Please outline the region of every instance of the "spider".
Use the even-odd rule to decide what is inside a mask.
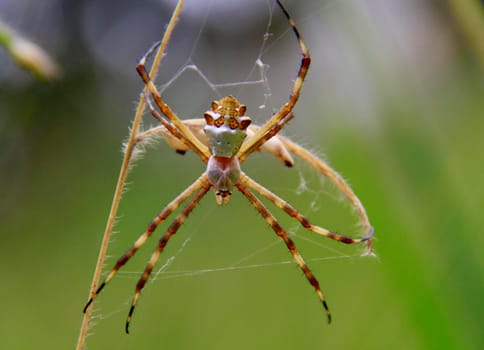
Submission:
[[[349,186],[337,172],[311,152],[285,137],[278,135],[279,131],[294,117],[293,110],[297,102],[311,62],[310,55],[295,23],[282,3],[276,0],[277,4],[286,18],[296,38],[302,56],[296,78],[288,101],[261,126],[252,125],[250,116],[246,116],[247,108],[233,96],[227,96],[217,101],[212,102],[210,110],[204,113],[204,118],[181,120],[164,101],[146,69],[146,63],[160,43],[153,45],[139,60],[136,69],[145,85],[144,95],[151,114],[162,124],[142,133],[138,138],[138,142],[151,135],[160,134],[164,137],[170,147],[182,154],[189,150],[195,152],[207,166],[204,173],[161,210],[127,252],[120,257],[84,307],[84,313],[99,294],[117,273],[144,244],[160,224],[166,220],[183,202],[188,201],[160,239],[157,248],[152,254],[141,277],[137,282],[134,295],[125,325],[125,331],[129,334],[129,325],[142,290],[149,278],[155,265],[168,242],[210,189],[214,190],[217,203],[221,205],[228,203],[234,189],[242,193],[284,243],[298,266],[314,289],[326,313],[328,323],[331,323],[331,313],[318,281],[298,251],[294,242],[254,192],[265,198],[297,221],[306,229],[322,236],[347,244],[367,242],[367,254],[371,254],[371,246],[373,231],[363,205]],[[341,191],[359,214],[366,235],[361,238],[352,238],[313,224],[305,216],[283,199],[252,179],[242,171],[240,166],[253,152],[260,150],[267,151],[289,167],[295,165],[291,154],[297,156],[330,180]],[[154,101],[160,112],[156,110],[150,98]]]

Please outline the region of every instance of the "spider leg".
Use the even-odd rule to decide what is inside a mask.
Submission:
[[[125,327],[126,333],[129,333],[129,326],[133,313],[141,292],[161,254],[171,237],[176,234],[181,225],[184,223],[191,211],[195,208],[206,193],[207,193],[211,186],[208,181],[204,181],[199,191],[186,205],[183,209],[176,217],[165,233],[159,241],[157,248],[153,253],[144,271],[142,276],[137,283],[135,292],[127,318]],[[205,176],[204,180],[206,180]]]
[[[282,228],[276,219],[258,198],[243,184],[239,182],[236,186],[241,193],[245,195],[250,202],[257,210],[278,236],[283,240],[295,261],[304,273],[308,281],[314,288],[326,312],[328,323],[331,323],[331,314],[325,298],[322,292],[318,281],[309,268],[298,251],[293,241]]]
[[[163,127],[165,128],[165,133],[167,129],[169,133],[166,134],[165,138],[172,136],[171,137],[172,143],[179,141],[186,147],[193,149],[192,145],[186,140],[176,127],[175,127],[164,118],[155,110],[153,105],[150,99],[145,91],[143,91],[144,96],[151,113],[153,117],[161,122]],[[174,141],[173,139],[174,136]]]
[[[284,117],[276,122],[271,129],[266,132],[259,140],[255,141],[254,145],[244,153],[239,155],[239,160],[241,164],[251,153],[252,153],[261,147],[268,147],[267,144],[272,137],[276,136],[278,132],[282,129],[287,122],[294,118],[294,114],[291,112]],[[277,153],[281,153],[281,156],[278,156],[278,158],[282,159],[284,164],[289,167],[293,167],[294,163],[290,155],[284,155],[285,148],[280,146],[280,141],[275,142],[277,143],[279,150],[271,152],[277,156]],[[252,126],[253,129],[259,130],[261,127]],[[278,139],[278,137],[275,138]]]
[[[361,202],[347,183],[338,173],[325,162],[309,151],[287,138],[277,134],[277,140],[279,140],[287,151],[300,157],[306,162],[321,173],[337,186],[337,187],[346,197],[357,211],[363,224],[365,230],[366,236],[352,243],[367,241],[367,255],[371,254],[372,248],[372,238],[374,230],[369,221],[366,211]],[[287,122],[293,118],[292,112],[285,117],[278,121],[256,144],[258,147],[278,133]],[[283,206],[279,206],[275,201],[253,187],[257,191],[292,216],[289,212],[290,210],[286,210]],[[240,162],[243,162],[251,152],[246,152],[240,156]],[[259,188],[266,189],[254,182]],[[256,146],[252,151],[257,150]]]
[[[141,248],[156,229],[158,225],[171,215],[179,206],[183,202],[197,190],[201,187],[207,186],[208,182],[206,174],[203,174],[191,185],[181,193],[160,212],[151,222],[145,232],[141,234],[129,250],[122,256],[118,260],[107,276],[97,289],[94,295],[93,294],[84,307],[83,312],[85,312],[97,296],[116,274],[122,266],[124,266],[131,257]]]
[[[302,159],[328,179],[341,191],[358,213],[364,228],[367,245],[367,255],[372,254],[372,238],[374,230],[371,224],[370,224],[368,216],[364,207],[360,200],[353,191],[347,182],[330,166],[311,152],[303,147],[283,136],[279,136],[279,138],[288,151]]]
[[[239,152],[239,155],[243,156],[247,153],[251,153],[258,148],[258,141],[277,124],[280,120],[285,118],[292,110],[297,102],[311,61],[310,55],[295,23],[282,3],[278,0],[276,0],[277,3],[286,17],[298,41],[299,47],[303,57],[302,57],[298,73],[293,85],[292,91],[289,98],[289,101],[282,106],[259,130],[250,140],[243,144]]]
[[[196,138],[193,134],[183,123],[174,112],[163,100],[158,90],[151,79],[145,67],[148,57],[152,55],[159,44],[160,43],[156,43],[141,57],[136,68],[139,75],[146,85],[146,89],[150,92],[156,104],[162,113],[173,125],[179,131],[178,136],[174,135],[176,137],[181,137],[190,148],[201,157],[204,162],[208,162],[209,154],[208,148]]]
[[[360,238],[353,238],[333,232],[321,227],[312,224],[303,214],[293,207],[286,201],[275,194],[246,175],[241,173],[241,182],[253,189],[289,215],[295,219],[305,228],[313,232],[340,242],[347,244],[361,243],[367,241],[372,238],[372,232],[370,235]]]

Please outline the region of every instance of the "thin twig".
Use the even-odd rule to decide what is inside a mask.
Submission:
[[[113,227],[117,213],[122,193],[124,188],[129,166],[136,143],[137,134],[145,106],[145,96],[142,94],[133,120],[132,127],[121,168],[106,226],[90,289],[89,297],[94,297],[99,283]],[[183,0],[179,0],[167,27],[153,62],[150,72],[150,76],[154,79],[157,73],[160,63],[173,30],[175,26],[184,2]],[[81,326],[76,350],[80,350],[84,349],[93,307],[91,305],[84,314]]]

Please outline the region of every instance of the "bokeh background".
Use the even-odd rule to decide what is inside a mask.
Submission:
[[[229,206],[219,208],[210,193],[169,245],[160,264],[174,263],[145,288],[128,336],[124,334],[124,322],[138,276],[156,242],[156,237],[105,290],[95,305],[95,319],[86,345],[90,349],[315,349],[483,349],[484,341],[482,329],[484,268],[483,249],[484,166],[483,11],[480,1],[367,0],[285,1],[311,51],[314,60],[298,106],[285,134],[323,156],[347,178],[364,204],[376,231],[375,258],[360,257],[363,248],[342,246],[307,233],[274,209],[319,279],[333,312],[334,323],[327,325],[316,296],[297,267],[287,263],[291,257],[266,224],[237,192]],[[139,56],[161,36],[174,6],[174,1],[129,1],[0,0],[0,20],[48,51],[62,68],[62,75],[53,81],[41,81],[15,65],[4,49],[0,49],[0,248],[0,339],[2,349],[74,349],[82,315],[121,161],[121,144],[126,138],[142,84],[133,69]],[[298,47],[282,15],[268,1],[193,1],[188,1],[170,45],[157,83],[165,88],[166,99],[182,117],[199,117],[218,94],[234,93],[249,106],[249,112],[259,124],[286,98],[299,61]],[[163,141],[150,147],[131,173],[110,248],[107,268],[126,250],[158,210],[203,171],[203,164],[192,154],[178,156]],[[304,211],[315,223],[343,232],[356,233],[357,220],[337,192],[300,162],[289,170],[267,155],[257,154],[245,164],[245,171]],[[270,67],[266,71],[268,84],[241,84],[258,78],[257,57]],[[198,67],[165,86],[179,69],[193,63]],[[225,89],[215,84],[239,82]],[[266,31],[272,33],[260,52]],[[205,83],[198,72],[203,72],[212,83]]]

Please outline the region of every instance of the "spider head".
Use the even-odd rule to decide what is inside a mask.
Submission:
[[[206,125],[204,129],[210,151],[213,156],[231,158],[236,155],[246,136],[246,130],[252,120],[247,116],[245,116],[246,106],[241,104],[234,96],[227,96],[218,101],[212,102],[211,109],[204,114]]]

